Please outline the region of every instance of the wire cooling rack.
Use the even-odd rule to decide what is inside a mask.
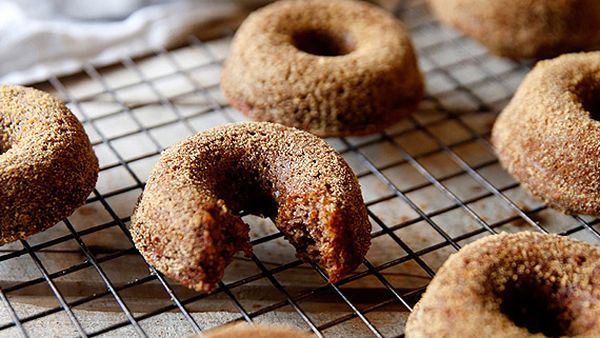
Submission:
[[[467,243],[481,237],[503,231],[513,232],[527,230],[566,235],[600,245],[600,219],[586,216],[564,216],[530,197],[500,168],[489,141],[490,128],[498,111],[506,104],[530,66],[493,57],[478,44],[433,20],[423,0],[408,0],[395,11],[411,31],[427,81],[427,95],[417,113],[384,133],[367,137],[327,139],[347,159],[359,177],[373,227],[371,251],[356,273],[331,286],[319,268],[296,260],[290,247],[269,221],[250,216],[254,253],[250,260],[238,255],[214,294],[197,294],[172,282],[145,263],[132,244],[127,229],[130,213],[161,150],[189,135],[212,126],[245,119],[226,104],[219,90],[219,72],[231,38],[203,42],[191,37],[188,44],[175,50],[156,50],[153,55],[140,59],[123,58],[121,63],[107,67],[86,66],[82,74],[62,78],[52,77],[39,87],[64,99],[84,124],[100,160],[101,170],[97,187],[87,201],[73,216],[51,229],[28,240],[0,247],[0,295],[2,306],[0,317],[0,336],[183,336],[235,321],[286,323],[322,336],[403,336],[404,321],[426,286],[444,260]]]

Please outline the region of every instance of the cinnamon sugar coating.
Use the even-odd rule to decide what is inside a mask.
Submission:
[[[132,218],[131,233],[138,249],[148,261],[166,275],[197,291],[209,291],[215,288],[234,253],[241,251],[250,252],[248,227],[239,216],[240,211],[267,216],[275,220],[275,224],[295,247],[300,258],[319,264],[327,271],[331,282],[335,282],[353,270],[361,263],[370,243],[370,226],[357,178],[340,155],[324,141],[306,132],[276,124],[264,122],[251,122],[220,126],[194,135],[165,151],[151,174],[143,194]]]
[[[267,6],[251,14],[241,26],[234,37],[230,53],[224,65],[221,82],[223,91],[232,106],[255,120],[276,122],[306,130],[320,136],[335,136],[368,134],[383,130],[414,111],[423,94],[423,79],[418,67],[413,47],[406,29],[392,15],[373,5],[359,1],[341,0],[283,0]]]
[[[600,122],[598,118],[600,110],[600,52],[591,52],[565,55],[551,60],[539,62],[525,79],[510,103],[499,116],[492,131],[492,140],[501,164],[528,190],[551,206],[569,214],[581,214],[600,215]]]
[[[600,45],[600,2],[595,0],[440,0],[428,0],[434,13],[441,21],[454,27],[477,40],[487,47],[493,54],[514,58],[543,58],[554,57],[563,53],[599,49]]]
[[[0,244],[26,238],[50,227],[73,213],[76,208],[83,204],[95,185],[99,171],[98,162],[88,138],[81,124],[62,102],[48,94],[35,89],[18,86],[0,85]]]
[[[600,248],[566,237],[528,232],[514,234],[503,234],[485,237],[465,246],[446,261],[429,285],[407,321],[406,334],[407,338],[432,337],[542,337],[549,336],[600,337]]]

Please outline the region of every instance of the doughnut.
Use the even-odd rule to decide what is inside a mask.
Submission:
[[[32,88],[0,84],[0,244],[26,238],[50,227],[72,214],[75,209],[83,204],[95,186],[99,170],[98,162],[88,138],[80,122],[62,102],[48,94]]]
[[[146,260],[167,276],[196,291],[208,292],[214,289],[221,278],[234,253],[242,251],[250,255],[249,229],[239,216],[242,211],[272,218],[277,227],[295,247],[299,258],[319,264],[328,274],[330,282],[336,282],[360,265],[370,244],[370,226],[357,178],[340,155],[324,141],[309,133],[281,125],[265,122],[247,122],[220,126],[194,135],[165,151],[152,171],[142,196],[133,215],[130,230],[137,247]]]
[[[306,338],[315,337],[312,334],[295,329],[283,326],[278,326],[259,324],[250,325],[245,323],[228,325],[209,330],[200,335],[193,336],[189,338],[270,338],[274,337],[283,338]]]
[[[367,134],[381,131],[414,111],[423,94],[424,86],[410,38],[406,30],[392,15],[368,3],[346,0],[283,0],[267,6],[251,14],[243,23],[236,34],[222,72],[221,85],[225,96],[233,107],[255,120],[275,122],[305,130],[322,137]]]
[[[595,0],[438,0],[428,0],[435,15],[441,21],[454,27],[477,40],[488,48],[492,53],[512,58],[534,58],[538,59],[558,56],[563,53],[597,49],[600,45],[600,2]]]
[[[584,53],[564,55],[555,59],[539,62],[526,77],[512,100],[499,116],[492,130],[492,142],[502,166],[520,182],[524,188],[543,200],[549,205],[566,213],[596,215],[600,213],[600,52]]]
[[[600,337],[600,248],[566,237],[528,232],[513,234],[503,234],[485,237],[465,246],[446,261],[428,286],[426,291],[409,316],[405,330],[407,338],[433,337],[557,337],[561,336],[584,337]]]

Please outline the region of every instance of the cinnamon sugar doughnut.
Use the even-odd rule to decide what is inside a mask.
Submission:
[[[600,3],[596,0],[442,0],[429,0],[432,10],[440,20],[462,31],[466,34],[476,39],[496,54],[513,58],[544,58],[557,56],[563,53],[596,49],[600,47]]]
[[[276,122],[306,130],[320,136],[336,136],[366,134],[381,131],[414,111],[423,94],[423,81],[409,36],[404,27],[392,15],[373,5],[359,1],[341,0],[283,0],[267,6],[251,14],[240,27],[233,40],[230,54],[224,65],[221,83],[223,91],[231,105],[255,120]]]
[[[464,247],[445,262],[429,285],[407,321],[406,334],[407,338],[434,337],[557,337],[561,336],[578,337],[600,337],[600,248],[565,237],[528,232],[513,234],[503,234],[486,237]]]
[[[309,133],[280,125],[264,122],[252,122],[225,125],[199,133],[166,150],[152,172],[131,221],[131,233],[138,249],[146,259],[164,274],[197,291],[209,291],[215,288],[235,252],[241,251],[250,252],[248,227],[238,215],[241,210],[254,214],[271,217],[287,239],[296,247],[298,257],[319,264],[328,272],[330,282],[335,282],[353,270],[361,263],[370,243],[370,226],[357,178],[340,155],[324,141]]]
[[[551,206],[567,213],[600,215],[600,109],[600,52],[576,54],[564,55],[555,59],[541,62],[528,74],[510,103],[499,116],[492,130],[492,140],[501,163],[523,186]]]
[[[0,84],[0,244],[26,238],[50,227],[70,215],[78,207],[83,204],[95,185],[99,169],[97,160],[84,129],[78,120],[62,102],[46,93],[32,88]]]

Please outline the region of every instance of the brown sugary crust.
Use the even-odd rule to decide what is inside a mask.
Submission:
[[[524,187],[553,207],[570,214],[600,215],[600,122],[592,118],[591,113],[586,110],[585,101],[591,99],[596,106],[599,102],[600,88],[600,52],[585,53],[564,55],[555,59],[539,62],[525,79],[510,103],[499,116],[492,130],[492,140],[501,163]]]
[[[544,293],[550,306],[560,309],[557,319],[565,324],[563,328],[565,335],[581,337],[600,337],[600,249],[589,244],[565,237],[528,232],[514,234],[503,234],[486,237],[464,247],[444,263],[409,317],[406,328],[406,336],[410,338],[433,337],[545,337],[541,333],[532,334],[526,328],[515,325],[501,310],[502,298],[500,294],[507,290],[524,285],[535,285],[540,288],[527,291]],[[549,322],[544,325],[555,325]]]
[[[166,150],[152,172],[140,201],[133,215],[130,229],[137,248],[148,261],[166,275],[197,291],[209,291],[215,288],[234,253],[241,251],[250,252],[248,227],[237,214],[241,210],[274,218],[277,226],[295,247],[300,258],[320,264],[329,274],[330,282],[335,282],[356,268],[362,261],[370,244],[370,224],[356,177],[341,156],[325,142],[310,133],[268,122],[249,122],[221,126],[197,134]]]
[[[267,6],[253,13],[245,20],[234,37],[230,53],[224,65],[221,82],[223,91],[230,104],[254,120],[276,122],[306,130],[320,136],[336,136],[368,134],[383,130],[414,111],[423,94],[424,86],[410,38],[404,27],[390,14],[372,5],[358,1],[340,0],[283,0]],[[345,55],[333,56],[319,56],[302,51],[294,46],[294,34],[316,31],[336,36],[352,45],[353,51]]]
[[[251,325],[244,323],[240,324],[228,325],[227,326],[215,328],[202,333],[202,335],[193,336],[189,338],[275,338],[273,337],[282,338],[304,338],[315,337],[312,334],[295,329],[282,326],[264,325]]]
[[[596,49],[600,47],[600,2],[595,0],[438,0],[428,0],[434,13],[441,21],[454,27],[476,39],[488,48],[495,54],[513,58],[546,58],[556,56],[566,52],[571,52]]]
[[[0,84],[0,244],[26,238],[50,227],[70,215],[78,207],[83,204],[95,185],[99,171],[98,162],[88,138],[81,124],[62,102],[46,93],[32,88]]]

